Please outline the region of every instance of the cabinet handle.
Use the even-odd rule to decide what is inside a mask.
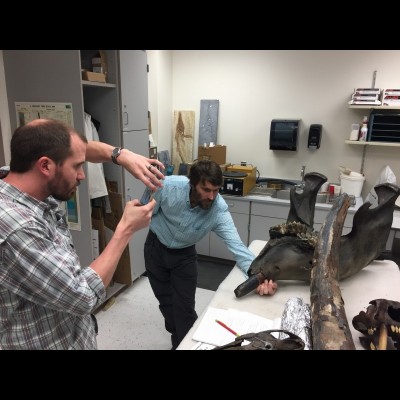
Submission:
[[[124,112],[124,118],[125,122],[124,120],[124,125],[128,125],[129,120],[128,117],[128,112]]]

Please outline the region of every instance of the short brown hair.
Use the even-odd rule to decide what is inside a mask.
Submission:
[[[208,160],[198,160],[191,166],[188,177],[192,186],[196,186],[200,182],[208,182],[215,186],[222,186],[223,180],[222,171],[220,167],[216,162]]]
[[[79,136],[83,142],[87,143],[86,137],[80,134],[66,124],[60,121],[49,119],[39,119],[19,127],[15,131],[11,140],[11,152],[10,171],[20,173],[24,173],[31,169],[34,164],[39,158],[44,156],[48,157],[58,164],[62,164],[71,153],[71,135],[75,134]]]

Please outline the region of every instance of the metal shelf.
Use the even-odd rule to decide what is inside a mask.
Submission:
[[[400,105],[398,106],[391,106],[373,105],[350,105],[347,107],[354,109],[381,109],[383,110],[400,109]]]
[[[361,141],[357,141],[345,140],[345,143],[348,144],[354,145],[369,146],[377,146],[396,147],[400,147],[400,143],[386,142],[375,142]]]
[[[82,85],[85,86],[106,87],[104,88],[116,88],[116,84],[107,83],[97,82],[92,81],[82,80]]]

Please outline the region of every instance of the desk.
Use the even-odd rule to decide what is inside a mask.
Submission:
[[[397,264],[391,261],[375,261],[355,275],[345,280],[340,282],[340,286],[345,306],[346,314],[356,348],[363,349],[358,338],[363,335],[352,327],[352,318],[368,307],[369,301],[380,298],[396,301],[400,301],[400,273]],[[232,308],[238,310],[250,312],[266,318],[273,319],[281,317],[287,300],[292,297],[301,297],[305,303],[310,304],[310,288],[308,284],[300,281],[278,281],[278,289],[274,296],[260,296],[255,292],[238,299],[234,293],[234,289],[246,279],[240,269],[236,265],[216,291],[208,306],[225,309]],[[177,350],[189,350],[198,342],[191,340],[207,309],[206,308],[180,344]],[[267,241],[255,240],[248,247],[257,256],[265,245]]]

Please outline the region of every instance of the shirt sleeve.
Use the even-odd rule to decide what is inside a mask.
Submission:
[[[52,241],[44,235],[39,226],[33,226],[17,229],[4,240],[0,241],[0,281],[2,285],[15,294],[30,301],[49,308],[78,315],[84,315],[90,313],[99,305],[99,301],[105,299],[106,294],[104,285],[98,274],[91,268],[81,268],[78,257],[71,242],[71,248],[69,252],[66,247]],[[69,240],[65,235],[64,240]]]
[[[243,242],[240,237],[229,210],[219,212],[217,219],[217,223],[213,230],[224,242],[229,250],[233,255],[236,262],[238,266],[242,271],[244,275],[248,278],[247,272],[252,262],[256,257],[248,248]]]

